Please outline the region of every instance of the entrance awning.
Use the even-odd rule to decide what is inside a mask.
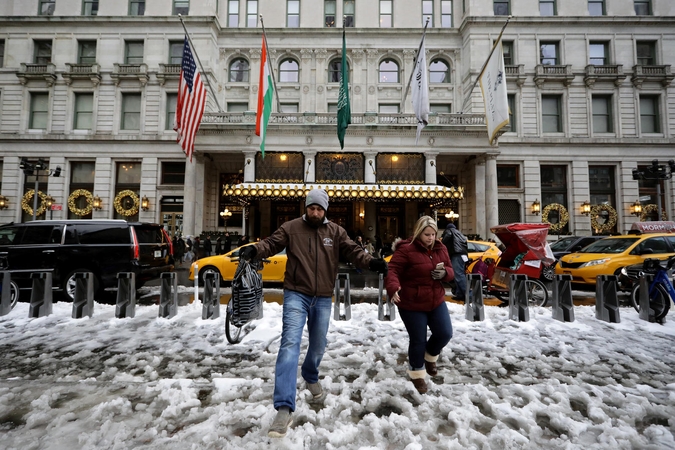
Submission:
[[[323,184],[317,183],[307,184],[297,183],[293,184],[277,183],[244,183],[225,187],[222,194],[243,200],[271,200],[305,198],[312,189],[325,189],[330,197],[335,200],[343,199],[348,200],[380,201],[396,199],[462,200],[464,195],[464,187],[449,187],[437,185],[411,184],[390,185],[366,184]]]

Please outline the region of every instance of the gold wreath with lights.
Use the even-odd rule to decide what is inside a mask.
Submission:
[[[130,190],[123,190],[118,193],[114,200],[113,205],[116,211],[121,215],[127,217],[133,216],[139,212],[140,201],[138,195],[134,192]],[[126,209],[122,206],[122,200],[127,197],[132,198],[133,204],[130,208]]]
[[[649,215],[658,211],[658,205],[654,204],[650,204],[643,207],[642,212],[640,218],[642,222],[646,221]],[[662,208],[661,209],[661,216],[662,220],[668,220],[666,211]]]
[[[553,234],[557,234],[566,226],[569,221],[569,214],[565,206],[561,204],[557,203],[551,203],[544,208],[542,212],[542,223],[546,223],[550,224],[549,231]],[[559,219],[558,223],[552,224],[548,219],[549,213],[553,211],[558,211]]]
[[[68,207],[70,211],[77,215],[81,216],[85,216],[91,213],[93,208],[93,196],[91,192],[85,189],[77,189],[71,193],[68,199]],[[80,197],[85,197],[86,201],[86,208],[78,208],[76,205],[76,200]]]
[[[617,213],[615,209],[611,206],[606,204],[600,204],[598,205],[593,205],[591,209],[591,224],[592,228],[597,230],[600,232],[610,232],[617,223]],[[607,221],[603,224],[599,224],[597,220],[598,217],[602,211],[608,212],[608,217]]]
[[[25,193],[22,199],[21,204],[22,209],[29,215],[33,215],[32,201],[35,191],[33,188]],[[40,199],[40,206],[38,207],[35,215],[38,216],[42,215],[46,210],[47,207],[46,202],[47,196],[42,191],[38,191],[38,195]]]

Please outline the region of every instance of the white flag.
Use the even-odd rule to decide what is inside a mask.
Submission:
[[[416,146],[419,139],[421,131],[428,123],[428,115],[430,111],[427,68],[424,38],[423,36],[419,53],[416,60],[416,65],[414,71],[414,80],[412,92],[412,101],[413,107],[417,120]]]
[[[489,141],[491,146],[495,140],[497,132],[504,126],[509,124],[509,112],[503,54],[501,39],[497,45],[497,47],[490,58],[479,80],[485,106],[486,120]]]

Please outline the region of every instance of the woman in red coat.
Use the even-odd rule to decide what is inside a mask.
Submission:
[[[426,374],[433,376],[437,374],[436,362],[441,351],[452,337],[452,326],[445,300],[445,289],[441,282],[454,280],[454,273],[446,247],[437,238],[437,223],[432,217],[423,216],[416,222],[412,238],[395,242],[393,247],[394,253],[389,264],[389,272],[385,280],[387,293],[394,303],[398,305],[399,313],[409,335],[409,346],[408,350],[409,364],[408,373],[418,393],[427,393]],[[427,327],[431,330],[431,335],[427,341]]]

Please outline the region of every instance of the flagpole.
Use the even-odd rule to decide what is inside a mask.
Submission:
[[[419,46],[414,65],[413,64],[413,69],[410,76],[405,93],[401,102],[400,109],[401,114],[404,108],[405,100],[409,92],[413,76],[419,60],[420,54],[424,40],[426,32],[427,27],[429,22],[429,17],[428,17],[423,31],[423,35]]]
[[[190,44],[193,53],[201,69],[201,71],[204,75],[204,77],[207,81],[207,83],[218,108],[219,112],[223,112],[211,83],[208,79],[206,72],[203,67],[195,47],[191,39],[187,29],[185,25],[181,14],[177,14],[185,31],[186,36]]]
[[[497,40],[494,43],[490,53],[487,58],[466,97],[463,104],[462,111],[466,110],[466,105],[468,104],[473,91],[478,83],[491,57],[500,41],[504,31],[510,20],[513,16],[508,16],[506,21],[501,30]]]
[[[265,43],[266,51],[268,56],[267,61],[272,79],[273,82],[274,92],[276,94],[277,106],[277,112],[281,112],[280,101],[276,84],[274,72],[273,68],[271,65],[271,61],[270,54],[267,42],[266,33],[263,20],[263,16],[259,15]]]

